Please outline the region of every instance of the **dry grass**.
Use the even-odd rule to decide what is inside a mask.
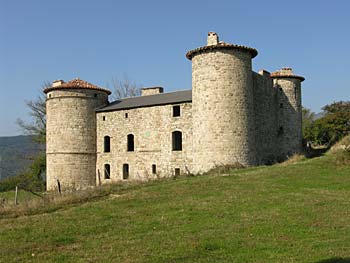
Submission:
[[[295,164],[303,160],[305,160],[305,158],[306,158],[304,154],[295,154],[293,155],[283,162],[278,165],[286,166],[285,165]]]

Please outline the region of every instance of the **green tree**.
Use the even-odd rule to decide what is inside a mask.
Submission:
[[[307,141],[313,141],[312,126],[315,119],[315,113],[310,110],[310,109],[302,107],[302,127],[303,139]]]

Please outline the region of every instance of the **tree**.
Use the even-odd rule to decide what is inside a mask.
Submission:
[[[311,128],[313,141],[317,144],[321,144],[330,146],[341,139],[348,134],[350,134],[350,101],[345,102],[343,101],[339,101],[325,106],[322,108],[325,113],[324,117],[318,119],[313,122]]]
[[[315,119],[315,113],[310,110],[310,109],[302,107],[302,131],[304,140],[309,141],[313,141],[312,126]]]
[[[118,100],[124,98],[140,96],[141,92],[141,87],[135,83],[136,82],[130,80],[127,76],[128,75],[124,75],[124,78],[121,80],[117,78],[112,78],[111,84],[112,94],[112,98],[116,100]]]

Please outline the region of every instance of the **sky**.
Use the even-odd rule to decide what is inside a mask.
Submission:
[[[44,83],[59,79],[67,81],[77,77],[102,87],[110,87],[113,78],[122,79],[126,76],[141,86],[163,86],[166,92],[178,90],[191,89],[191,62],[184,57],[187,51],[205,45],[207,32],[216,31],[222,41],[257,48],[259,55],[253,59],[253,70],[265,69],[272,72],[284,67],[292,67],[295,73],[306,78],[302,86],[302,105],[318,113],[324,105],[341,100],[350,100],[349,84],[350,60],[350,1],[335,0],[331,1],[313,0],[276,1],[204,0],[197,1],[135,0],[122,1],[116,0],[0,0],[0,136],[10,136],[22,134],[15,121],[19,118],[30,123],[29,111],[25,101],[35,100],[40,95]]]

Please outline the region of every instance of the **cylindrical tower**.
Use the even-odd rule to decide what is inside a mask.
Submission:
[[[192,61],[192,100],[193,122],[193,161],[194,173],[199,173],[207,171],[216,166],[225,165],[234,165],[239,163],[245,166],[256,165],[255,134],[253,99],[252,60],[258,53],[255,49],[247,47],[219,42],[217,34],[213,32],[209,32],[207,46],[201,47],[188,52],[185,56]]]
[[[294,74],[291,68],[282,68],[281,70],[271,73],[271,77],[273,80],[273,84],[276,89],[278,89],[278,100],[279,104],[278,109],[278,118],[277,137],[279,148],[279,155],[282,160],[296,153],[302,152],[302,115],[301,92],[301,82],[305,80],[305,77],[294,75]]]
[[[96,184],[96,120],[95,109],[108,104],[108,96],[111,92],[79,79],[75,79],[66,83],[61,80],[53,82],[52,87],[46,88],[43,92],[47,94],[46,107],[47,122],[46,127],[46,154],[47,170],[46,174],[48,191],[56,189],[59,181],[62,190],[75,189],[82,189]]]

